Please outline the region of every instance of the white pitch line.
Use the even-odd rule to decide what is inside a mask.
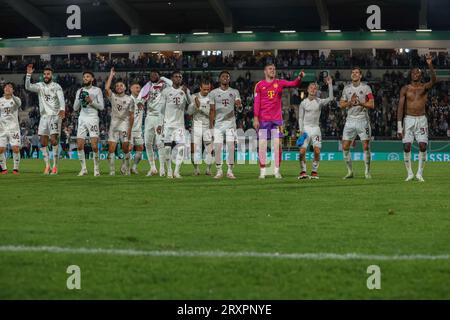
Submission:
[[[340,253],[275,253],[253,252],[236,252],[214,251],[151,251],[128,249],[81,248],[58,247],[52,246],[33,246],[11,245],[0,246],[0,252],[30,252],[53,253],[58,254],[62,253],[73,254],[100,254],[124,256],[139,256],[162,257],[184,257],[231,258],[256,258],[279,259],[306,260],[375,260],[392,261],[441,260],[450,260],[450,254],[432,255],[417,254],[405,255],[392,255],[370,254],[348,253],[338,254]]]

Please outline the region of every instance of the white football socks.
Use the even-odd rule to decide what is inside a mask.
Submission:
[[[408,176],[412,176],[413,174],[411,160],[411,152],[404,152],[404,161]]]

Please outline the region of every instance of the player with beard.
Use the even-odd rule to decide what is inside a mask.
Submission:
[[[126,88],[125,83],[121,80],[116,81],[114,86],[115,92],[111,89],[112,80],[115,76],[115,72],[114,68],[111,68],[110,74],[105,85],[105,92],[111,104],[111,119],[108,137],[108,141],[110,172],[111,176],[115,175],[115,152],[118,141],[121,145],[124,155],[121,168],[122,175],[130,175],[130,151],[129,144],[134,121],[134,112],[135,108],[134,101],[131,97],[125,94]]]
[[[93,153],[94,169],[94,176],[100,176],[99,163],[99,152],[98,148],[99,136],[99,121],[98,112],[104,109],[104,101],[102,91],[99,87],[93,86],[94,74],[90,71],[85,71],[83,74],[83,87],[77,91],[73,107],[75,111],[80,110],[77,133],[77,145],[78,155],[81,165],[81,170],[78,176],[83,176],[88,174],[86,166],[86,156],[84,150],[85,143],[87,135],[89,135],[91,145]]]
[[[29,64],[27,67],[27,71],[25,83],[25,89],[38,94],[40,115],[40,119],[38,131],[40,138],[41,150],[45,164],[44,174],[46,175],[50,174],[55,175],[58,173],[58,160],[59,156],[58,147],[62,120],[65,116],[65,103],[64,94],[61,86],[53,81],[53,69],[49,67],[44,68],[43,77],[44,82],[31,83],[31,78],[34,71],[33,65]],[[53,154],[53,167],[50,171],[50,164],[48,148],[49,139],[52,146]]]

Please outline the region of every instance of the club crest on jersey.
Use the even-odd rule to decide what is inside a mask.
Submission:
[[[273,86],[275,89],[278,88],[278,84],[276,82]]]
[[[272,99],[274,97],[275,93],[273,90],[269,90],[268,92],[267,90],[267,94],[270,99]]]
[[[359,93],[362,95],[364,92],[361,90]]]
[[[233,97],[233,94],[231,93],[228,95],[231,97]]]

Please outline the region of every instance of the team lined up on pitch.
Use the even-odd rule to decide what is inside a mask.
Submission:
[[[115,147],[120,143],[124,156],[120,170],[123,175],[138,174],[137,168],[145,149],[150,168],[146,176],[160,175],[169,178],[181,178],[180,169],[185,158],[186,144],[191,142],[191,157],[195,175],[200,175],[199,162],[206,161],[206,175],[212,175],[211,169],[214,162],[216,169],[214,178],[219,179],[223,177],[223,150],[226,150],[227,178],[235,179],[233,168],[235,163],[236,133],[235,108],[243,108],[239,91],[230,87],[231,75],[228,71],[222,71],[219,76],[219,87],[212,90],[212,85],[209,79],[203,79],[198,93],[192,94],[184,84],[181,71],[174,71],[169,79],[161,76],[157,70],[150,71],[150,81],[142,87],[136,82],[130,85],[130,95],[126,94],[127,87],[123,81],[117,79],[112,90],[115,71],[113,67],[105,86],[105,93],[111,104],[111,121],[108,137],[110,175],[115,175]],[[423,168],[427,157],[428,129],[425,107],[428,92],[436,82],[436,75],[431,59],[428,55],[427,63],[431,71],[431,82],[422,83],[422,71],[417,68],[411,69],[411,84],[404,86],[401,91],[397,118],[398,137],[402,139],[404,146],[404,160],[408,175],[406,181],[416,179],[423,182]],[[282,178],[280,171],[282,152],[281,142],[283,122],[282,113],[282,90],[288,87],[299,87],[304,76],[303,70],[294,81],[277,79],[275,65],[269,64],[264,69],[265,79],[255,85],[253,126],[258,132],[260,179],[266,178],[266,161],[268,142],[273,140],[275,162],[274,175],[278,180]],[[45,165],[44,174],[58,175],[59,139],[62,121],[65,116],[65,102],[62,87],[53,81],[53,70],[49,67],[44,69],[42,82],[32,83],[33,66],[28,64],[24,88],[38,94],[40,115],[38,134],[40,138],[41,151]],[[362,72],[359,67],[353,67],[351,74],[352,82],[344,88],[339,104],[347,113],[342,142],[347,174],[344,179],[354,177],[349,145],[359,136],[364,149],[365,178],[370,179],[371,154],[370,149],[371,129],[368,110],[375,108],[373,95],[370,86],[361,82]],[[319,179],[318,171],[322,138],[319,122],[322,107],[334,100],[332,85],[332,80],[329,76],[326,80],[329,89],[328,98],[320,99],[317,83],[310,83],[307,90],[309,95],[299,105],[299,124],[300,136],[297,142],[300,154],[300,172],[298,179]],[[99,139],[99,121],[98,112],[104,109],[104,99],[102,90],[94,85],[94,73],[86,70],[83,74],[83,86],[77,91],[74,103],[74,110],[79,112],[77,138],[77,148],[81,166],[79,176],[88,175],[84,150],[85,140],[89,137],[93,152],[94,176],[100,176],[98,143]],[[0,101],[0,169],[2,174],[8,174],[5,151],[8,144],[12,147],[14,168],[13,173],[18,175],[20,160],[20,131],[18,113],[22,101],[14,95],[14,84],[9,82],[4,85],[4,94]],[[411,146],[415,139],[419,144],[419,167],[415,177],[411,167]],[[306,150],[310,144],[314,150],[311,174],[307,175]],[[185,126],[185,112],[192,116],[192,135],[188,142]],[[53,162],[51,166],[48,144],[52,144]],[[160,168],[156,168],[156,148],[158,152]],[[172,167],[172,153],[176,154],[174,171]],[[130,156],[132,150],[136,151],[132,164]]]

